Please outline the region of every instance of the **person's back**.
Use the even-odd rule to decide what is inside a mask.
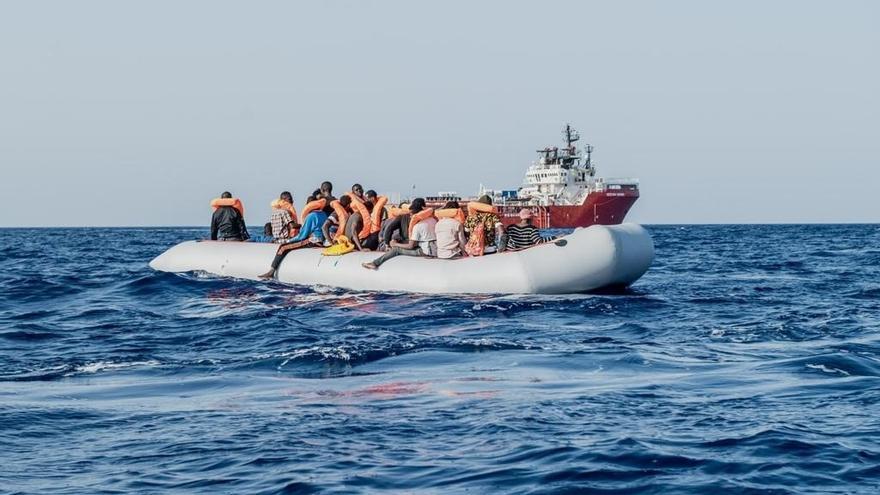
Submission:
[[[232,241],[243,241],[248,239],[249,237],[244,221],[243,216],[237,207],[230,204],[234,200],[230,192],[224,192],[220,199],[223,204],[216,205],[212,216],[211,229],[211,240]]]
[[[413,229],[410,240],[414,241],[421,250],[424,256],[437,257],[437,248],[435,228],[437,221],[435,217],[428,217],[417,223]]]
[[[517,224],[507,226],[507,250],[518,250],[527,248],[540,243],[541,241],[539,230],[535,227],[531,225],[522,226]]]
[[[344,228],[344,235],[351,240],[358,238],[360,230],[363,228],[363,220],[362,215],[358,211],[354,211],[349,217]]]
[[[554,237],[543,238],[540,234],[539,229],[531,224],[531,220],[533,216],[529,209],[522,209],[519,214],[520,222],[506,228],[506,249],[515,251],[525,249],[553,239]]]
[[[296,215],[296,211],[293,205],[292,193],[285,191],[280,194],[279,198],[271,203],[272,211],[270,216],[271,234],[275,242],[282,243],[293,237],[297,234],[299,226]]]
[[[496,233],[500,233],[502,229],[502,224],[498,215],[491,209],[492,201],[489,196],[484,195],[476,202],[488,206],[487,211],[470,211],[464,225],[465,231],[472,236],[478,228],[482,229],[484,236],[484,240],[486,252],[494,252],[496,243]]]
[[[438,220],[435,226],[435,230],[437,253],[437,257],[441,259],[450,259],[463,256],[466,243],[463,226],[457,217],[443,217]],[[452,201],[447,203],[441,211],[454,211],[460,208],[458,202]]]

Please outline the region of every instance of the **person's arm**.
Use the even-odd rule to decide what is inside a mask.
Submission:
[[[332,217],[328,217],[326,221],[324,223],[321,228],[322,233],[325,240],[330,240],[330,228],[333,224]]]
[[[392,246],[392,241],[393,233],[401,228],[401,216],[397,216],[391,220],[389,226],[385,230],[384,234],[383,239],[384,244],[388,246]]]
[[[301,226],[298,222],[295,216],[291,215],[290,212],[285,211],[286,214],[288,219],[287,225],[288,227],[288,232],[290,232],[301,227]]]
[[[358,234],[363,227],[363,220],[357,222],[353,225],[353,229],[354,233],[352,236],[352,240],[355,246],[358,251],[362,251],[363,250]]]
[[[218,221],[217,209],[212,216],[211,227],[211,240],[217,240],[218,236],[218,230],[219,226]]]
[[[466,257],[468,256],[466,250],[467,240],[464,231],[464,226],[460,224],[459,225],[458,231],[457,235],[461,256]]]
[[[243,217],[244,216],[239,214],[238,217],[239,227],[241,234],[242,240],[245,241],[251,238],[250,237]]]

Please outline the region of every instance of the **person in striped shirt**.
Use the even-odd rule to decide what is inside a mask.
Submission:
[[[541,243],[550,241],[555,239],[555,237],[545,237],[541,236],[539,230],[531,224],[532,214],[529,209],[524,208],[519,213],[520,220],[517,224],[511,225],[506,229],[507,239],[506,250],[515,251],[524,249]]]

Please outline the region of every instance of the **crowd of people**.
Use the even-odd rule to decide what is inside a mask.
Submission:
[[[422,197],[394,206],[387,205],[387,199],[372,190],[365,191],[360,184],[354,184],[350,191],[337,198],[333,195],[333,184],[326,180],[308,198],[302,213],[298,217],[291,192],[284,191],[271,204],[271,214],[258,241],[279,243],[269,270],[260,278],[272,278],[286,255],[293,250],[309,247],[340,247],[363,251],[378,251],[383,253],[371,262],[363,263],[364,268],[377,270],[385,263],[398,256],[432,257],[449,260],[470,256],[479,256],[505,251],[517,251],[554,239],[542,236],[533,223],[530,209],[521,209],[518,223],[505,228],[489,196],[484,196],[462,208],[457,201],[449,201],[441,209],[430,209]],[[211,239],[219,241],[247,241],[252,239],[245,225],[243,203],[229,192],[211,202],[214,211],[211,224]]]

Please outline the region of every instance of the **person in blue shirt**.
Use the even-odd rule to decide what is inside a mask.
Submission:
[[[305,219],[299,233],[293,238],[278,247],[269,271],[259,276],[262,279],[270,279],[274,277],[283,259],[290,251],[304,247],[317,246],[321,246],[324,240],[322,228],[328,217],[327,207],[324,210],[311,212]],[[311,196],[308,201],[315,200]]]

